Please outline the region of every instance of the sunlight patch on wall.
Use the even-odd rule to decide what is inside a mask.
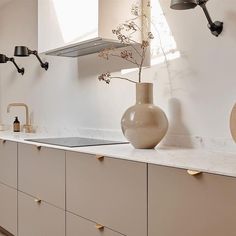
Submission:
[[[181,57],[180,53],[177,49],[177,45],[173,35],[167,21],[163,11],[160,3],[159,0],[152,0],[151,3],[152,8],[151,11],[151,22],[152,20],[151,29],[152,34],[153,32],[154,38],[151,42],[151,50],[150,48],[151,56],[151,66],[158,65],[164,63],[168,61],[174,60]],[[126,69],[121,71],[122,74],[125,74],[137,71],[137,68],[133,68],[131,69]]]
[[[175,40],[167,21],[161,6],[160,2],[157,0],[153,1],[152,2],[151,19],[152,21],[152,28],[151,30],[154,36],[154,40],[152,40],[151,45],[152,65],[158,64],[163,62],[164,61],[160,58],[165,56],[167,60],[172,60],[177,58],[180,57],[180,53],[177,49],[176,41]]]
[[[75,41],[84,40],[97,36],[98,18],[98,1],[96,0],[83,1],[81,8],[81,1],[75,0],[52,0],[53,4],[57,17],[57,19],[64,42],[67,43]],[[88,11],[89,8],[89,13]]]

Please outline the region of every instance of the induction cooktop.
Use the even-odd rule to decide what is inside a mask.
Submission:
[[[113,141],[98,139],[87,138],[75,137],[64,137],[62,138],[52,138],[34,139],[26,139],[26,141],[34,142],[39,143],[47,144],[73,148],[76,147],[96,146],[105,145],[125,144],[129,143],[130,142],[118,141]]]

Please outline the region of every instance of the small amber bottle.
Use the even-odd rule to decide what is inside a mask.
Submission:
[[[20,123],[17,116],[16,118],[15,116],[15,120],[13,124],[13,131],[16,132],[20,132]]]

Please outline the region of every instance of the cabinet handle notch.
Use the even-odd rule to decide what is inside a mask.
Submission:
[[[104,160],[104,156],[100,155],[96,155],[97,160],[102,161]]]
[[[39,204],[41,204],[42,200],[40,199],[34,199],[35,202]]]
[[[187,173],[192,176],[196,176],[201,174],[202,172],[194,170],[187,170]]]
[[[100,224],[96,224],[95,226],[97,229],[102,231],[103,229],[104,231],[104,226]]]

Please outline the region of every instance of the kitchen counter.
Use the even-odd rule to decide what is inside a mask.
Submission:
[[[129,144],[114,145],[94,146],[86,147],[70,148],[52,145],[43,144],[32,142],[26,141],[23,139],[42,138],[49,137],[41,134],[27,134],[21,133],[17,134],[10,132],[0,132],[0,139],[12,141],[22,143],[31,144],[37,146],[42,146],[46,147],[59,149],[67,151],[80,152],[84,153],[102,155],[115,158],[158,165],[181,168],[201,171],[204,172],[222,175],[236,177],[236,153],[215,152],[203,149],[193,149],[174,147],[158,147],[155,149],[149,150],[135,149]]]

